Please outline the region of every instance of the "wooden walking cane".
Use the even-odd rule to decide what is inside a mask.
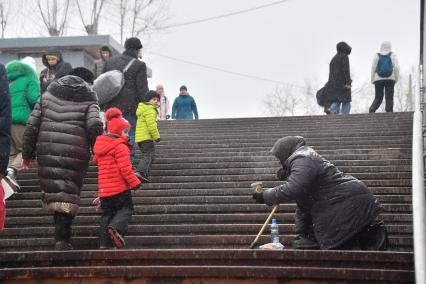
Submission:
[[[277,209],[279,205],[280,204],[278,204],[274,206],[271,212],[263,225],[260,230],[253,242],[251,243],[249,248],[252,249],[253,249],[258,240],[264,231],[266,227],[269,223],[272,217]]]

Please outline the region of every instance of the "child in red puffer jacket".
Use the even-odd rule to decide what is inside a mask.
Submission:
[[[94,153],[93,164],[98,165],[98,195],[103,213],[100,222],[100,229],[99,233],[100,243],[100,248],[103,249],[115,247],[119,248],[125,246],[124,235],[127,232],[128,224],[133,213],[133,204],[132,200],[131,189],[138,189],[141,184],[140,180],[134,174],[130,160],[130,146],[128,142],[129,133],[131,125],[122,116],[122,112],[117,108],[111,108],[106,111],[105,116],[107,123],[107,133],[97,137],[94,147]]]

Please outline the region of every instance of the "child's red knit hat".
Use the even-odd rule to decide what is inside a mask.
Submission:
[[[131,127],[130,123],[125,119],[123,118],[121,110],[117,108],[114,107],[109,109],[105,112],[105,117],[107,121],[107,128],[108,132],[114,134],[118,136],[121,136],[124,129],[129,128]]]

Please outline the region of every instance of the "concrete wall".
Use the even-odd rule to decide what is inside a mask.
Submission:
[[[63,51],[62,54],[64,61],[68,62],[74,67],[85,67],[89,69],[89,70],[93,70],[94,66],[93,62],[94,58],[89,54],[84,51]],[[46,67],[42,63],[42,53],[10,53],[4,52],[6,53],[0,53],[0,62],[6,65],[9,61],[14,60],[21,59],[27,56],[31,56],[36,60],[36,64],[37,72],[39,73]]]

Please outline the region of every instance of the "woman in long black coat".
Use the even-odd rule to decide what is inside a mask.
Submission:
[[[349,58],[348,56],[351,52],[351,47],[347,43],[343,42],[339,42],[336,47],[337,53],[332,59],[330,63],[329,70],[329,78],[327,83],[327,87],[326,91],[327,95],[327,100],[330,104],[330,109],[331,113],[338,114],[340,113],[345,114],[349,114],[351,105],[351,86],[352,82],[350,74],[350,69]]]
[[[24,164],[28,164],[30,160],[36,157],[38,164],[38,173],[42,195],[43,206],[48,210],[54,212],[55,231],[56,250],[72,249],[70,242],[72,221],[79,207],[80,201],[80,192],[83,182],[83,178],[88,167],[91,155],[89,150],[94,144],[96,137],[102,133],[103,124],[99,116],[99,108],[96,95],[85,81],[78,76],[68,75],[50,83],[46,91],[40,98],[40,102],[36,104],[25,129],[23,141],[23,154]]]
[[[266,190],[261,194],[254,194],[254,198],[259,202],[264,202],[269,205],[277,204],[290,201],[295,201],[297,205],[296,216],[296,239],[293,244],[294,248],[306,249],[319,247],[323,249],[349,249],[355,247],[373,250],[383,249],[386,245],[386,233],[383,226],[375,220],[382,210],[382,206],[364,183],[351,176],[340,171],[332,164],[323,158],[311,148],[305,145],[305,138],[298,136],[290,136],[279,139],[274,145],[271,152],[280,162],[283,168],[278,171],[278,178],[285,181],[282,185]]]

